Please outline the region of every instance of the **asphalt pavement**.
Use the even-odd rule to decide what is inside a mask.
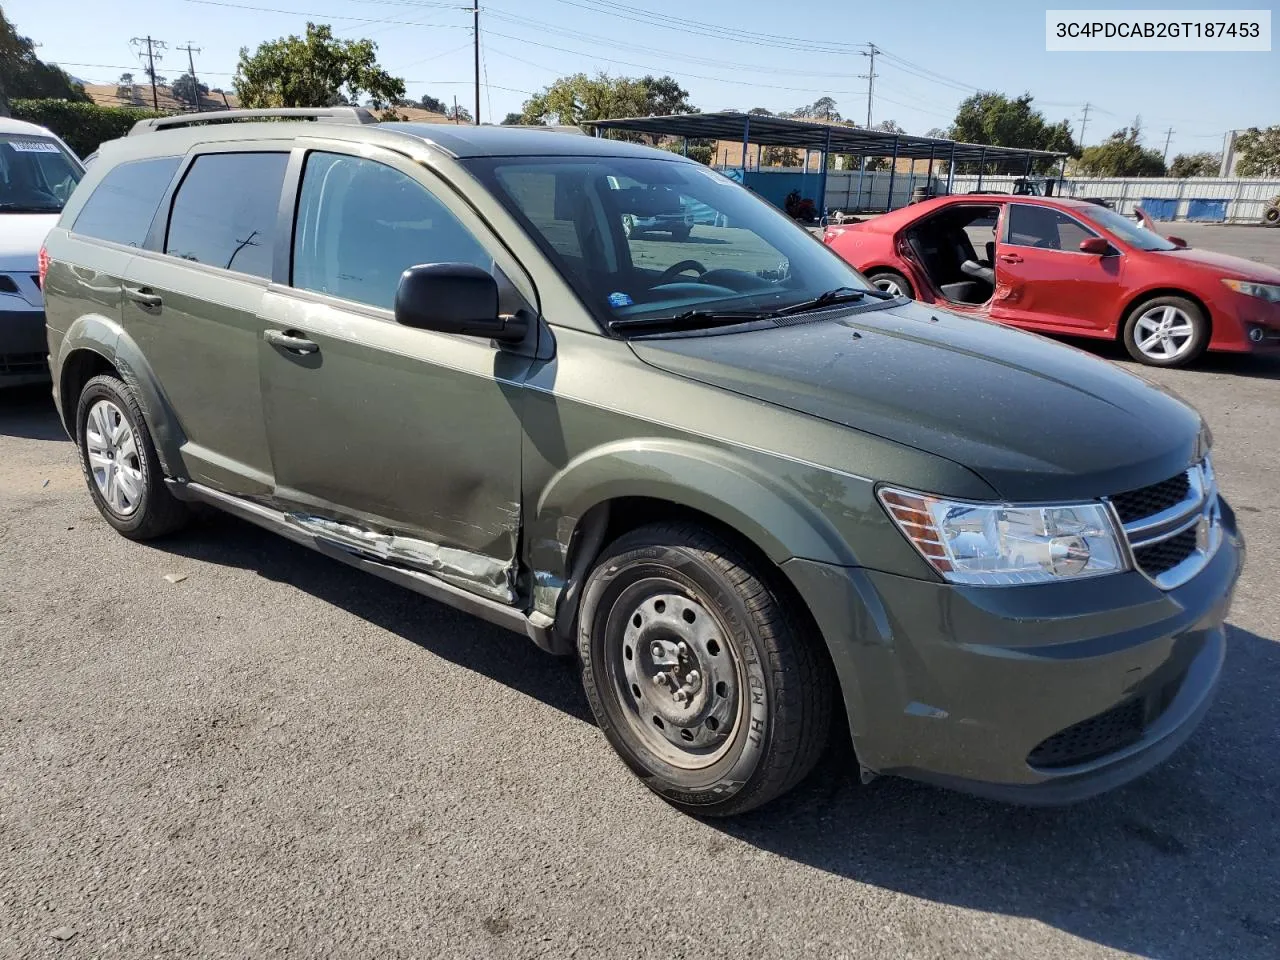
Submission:
[[[1221,690],[1202,728],[1171,761],[1124,790],[1066,809],[1011,808],[889,778],[861,787],[845,754],[835,754],[795,794],[735,821],[702,822],[667,807],[624,770],[592,723],[573,667],[508,634],[219,514],[181,535],[146,546],[125,541],[100,521],[44,391],[0,394],[0,957],[549,957],[1091,958],[1126,954],[1193,959],[1280,957],[1280,735],[1275,713],[1280,697],[1280,516],[1273,505],[1279,472],[1280,360],[1210,358],[1199,370],[1149,373],[1203,410],[1215,432],[1217,475],[1249,538],[1249,561],[1231,617],[1230,648]]]

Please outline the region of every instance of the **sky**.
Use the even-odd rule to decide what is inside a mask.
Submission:
[[[637,76],[668,73],[679,80],[702,111],[759,107],[785,111],[830,94],[844,116],[864,123],[867,111],[868,42],[877,45],[872,122],[893,119],[910,134],[948,125],[960,100],[978,89],[1032,94],[1049,121],[1069,120],[1078,139],[1088,103],[1084,144],[1094,144],[1141,115],[1146,144],[1162,151],[1171,127],[1169,155],[1220,150],[1226,130],[1280,123],[1280,47],[1268,53],[1085,53],[1045,51],[1045,8],[1068,8],[1066,0],[1043,4],[941,0],[869,4],[838,0],[481,0],[482,77],[480,118],[499,120],[557,77],[578,71]],[[148,35],[167,43],[156,71],[171,78],[186,70],[187,54],[176,49],[193,44],[196,72],[204,83],[230,88],[240,48],[304,31],[306,22],[330,23],[339,37],[372,39],[385,69],[406,79],[411,99],[426,93],[474,109],[471,0],[139,0],[115,6],[95,0],[4,0],[3,8],[20,32],[39,43],[38,55],[88,82],[113,82],[127,69],[142,77],[135,38]],[[1126,9],[1240,9],[1244,3],[1128,1]]]

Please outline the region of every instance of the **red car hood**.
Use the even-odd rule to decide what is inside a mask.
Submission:
[[[1174,251],[1153,251],[1157,255],[1166,259],[1171,264],[1185,264],[1189,263],[1215,270],[1221,276],[1227,276],[1272,284],[1280,284],[1280,269],[1239,257],[1196,249],[1182,249]]]

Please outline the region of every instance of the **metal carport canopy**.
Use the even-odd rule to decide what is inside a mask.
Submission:
[[[610,129],[693,139],[737,140],[759,145],[791,147],[865,156],[986,162],[992,163],[1044,159],[1057,160],[1065,155],[1057,152],[972,144],[805,120],[729,112],[626,118],[597,121],[591,124],[598,132]]]

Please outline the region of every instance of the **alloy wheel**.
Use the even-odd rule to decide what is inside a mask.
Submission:
[[[97,400],[89,410],[85,427],[85,449],[94,483],[105,504],[117,516],[128,517],[137,511],[146,493],[146,481],[137,441],[132,428],[120,408],[109,400]]]
[[[1190,349],[1195,337],[1195,326],[1190,316],[1180,309],[1171,305],[1160,305],[1152,308],[1142,314],[1136,322],[1133,339],[1139,351],[1154,360],[1164,362],[1178,358]]]
[[[890,278],[882,277],[873,280],[873,286],[896,297],[902,297],[906,295],[898,283]]]

